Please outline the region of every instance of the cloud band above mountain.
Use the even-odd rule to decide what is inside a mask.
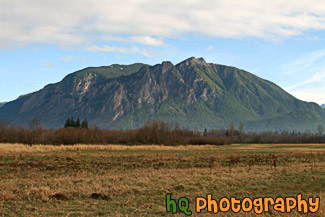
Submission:
[[[23,0],[19,1],[4,0],[0,1],[0,47],[8,47],[38,43],[46,43],[66,46],[82,44],[96,44],[98,40],[115,37],[122,37],[131,43],[140,43],[152,46],[161,46],[165,45],[163,38],[176,37],[185,37],[189,34],[194,34],[230,38],[256,37],[268,40],[274,40],[303,34],[307,30],[325,30],[325,2],[321,0],[289,0],[285,1],[279,0],[270,1],[264,0],[259,1],[249,0],[238,1],[234,0],[223,1],[217,0],[182,0],[178,1],[166,0],[161,1],[147,0],[141,0],[137,1],[127,0],[114,1],[110,0],[82,0],[78,1],[70,0],[45,1],[41,0]]]

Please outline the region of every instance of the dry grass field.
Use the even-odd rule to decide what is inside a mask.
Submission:
[[[205,211],[199,214],[195,213],[194,202],[196,196],[204,196],[211,193],[215,199],[235,196],[239,198],[268,196],[272,197],[283,196],[295,196],[301,192],[304,198],[320,196],[320,210],[313,214],[299,214],[296,210],[289,214],[283,214],[272,210],[259,216],[325,216],[325,145],[321,144],[269,144],[261,145],[249,144],[218,146],[144,146],[96,145],[53,146],[36,145],[32,147],[18,144],[0,144],[0,216],[178,216],[184,216],[184,214],[167,214],[165,206],[165,195],[171,193],[173,198],[186,197],[190,199],[190,209],[194,216],[216,216]],[[217,213],[217,216],[257,216],[254,212],[226,213]]]

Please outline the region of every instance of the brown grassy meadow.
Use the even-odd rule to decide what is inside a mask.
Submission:
[[[87,145],[61,146],[39,145],[30,146],[18,144],[0,144],[0,216],[161,216],[172,215],[166,213],[165,204],[165,195],[170,192],[173,198],[186,197],[190,199],[191,210],[195,216],[216,216],[208,213],[195,214],[194,209],[194,200],[196,196],[205,196],[210,193],[216,198],[237,196],[237,198],[267,196],[275,197],[280,196],[295,196],[300,192],[304,198],[321,196],[320,210],[314,214],[302,214],[295,212],[284,214],[274,211],[258,216],[325,216],[325,203],[323,199],[325,195],[325,144],[249,144],[218,146],[155,146]],[[228,212],[216,214],[219,216],[256,216],[253,212],[236,214]],[[172,216],[184,216],[182,213]]]

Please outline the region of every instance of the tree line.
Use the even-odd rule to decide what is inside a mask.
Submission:
[[[64,128],[70,127],[77,128],[83,128],[88,129],[88,123],[87,118],[84,118],[82,122],[80,122],[79,116],[75,122],[73,115],[71,118],[67,118],[64,125]]]
[[[203,131],[180,128],[177,124],[172,122],[152,121],[147,121],[144,126],[138,129],[120,130],[114,130],[100,129],[94,126],[88,128],[88,122],[86,118],[83,126],[79,119],[80,126],[78,122],[79,117],[75,122],[73,117],[67,119],[63,127],[59,129],[47,129],[42,127],[38,120],[34,118],[30,122],[28,127],[6,125],[4,122],[0,122],[0,143],[20,143],[32,145],[37,144],[67,145],[74,144],[127,144],[131,145],[144,144],[184,145],[188,144],[197,145],[211,144],[214,145],[222,145],[236,143],[325,143],[324,127],[320,124],[316,133],[308,131],[302,133],[293,131],[273,132],[272,131],[259,133],[253,132],[245,132],[243,123],[236,126],[231,123],[228,129],[203,130]]]

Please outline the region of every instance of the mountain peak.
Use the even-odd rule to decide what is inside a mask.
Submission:
[[[191,57],[185,60],[178,64],[193,65],[197,64],[202,65],[207,65],[206,60],[205,62],[204,58],[200,57],[200,58]]]
[[[169,61],[163,61],[161,65],[164,67],[170,67],[175,66]]]

